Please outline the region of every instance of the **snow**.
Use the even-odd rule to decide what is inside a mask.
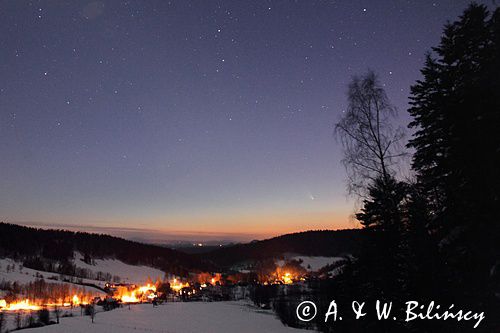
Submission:
[[[17,311],[4,311],[5,326],[4,327],[5,332],[10,332],[16,330],[16,319]],[[80,307],[59,307],[61,317],[70,316],[81,316],[83,311]],[[21,324],[23,327],[27,325],[27,321],[31,314],[35,321],[39,320],[38,319],[37,311],[20,311],[21,317]],[[55,321],[56,319],[53,306],[50,306],[47,308],[50,312],[50,319]]]
[[[8,258],[0,258],[0,281],[17,282],[21,284],[25,284],[36,281],[37,279],[44,278],[47,283],[68,283],[74,285],[78,285],[69,282],[59,281],[59,274],[51,272],[42,271],[29,268],[22,266],[22,263]],[[80,279],[82,283],[94,284],[95,285],[103,284],[103,282],[94,280],[86,279]],[[85,288],[94,292],[104,294],[101,290],[87,286]],[[7,266],[13,267],[13,265],[16,267],[14,269],[7,272]]]
[[[57,276],[57,273],[52,273],[39,271],[23,267],[20,271],[19,268],[22,263],[6,258],[0,258],[0,281],[4,280],[13,282],[16,281],[20,283],[24,284],[28,283],[37,279],[37,274],[41,275],[45,278],[52,276]],[[7,266],[11,266],[15,264],[15,269],[7,271]]]
[[[341,257],[335,257],[313,256],[291,256],[286,258],[286,261],[297,260],[302,262],[301,266],[307,270],[313,272],[317,271],[326,266],[341,260],[345,259]],[[282,267],[285,263],[282,259],[277,264]]]
[[[88,264],[81,260],[83,257],[78,251],[75,255],[74,264],[80,268],[85,268],[95,272],[99,272],[108,273],[114,276],[119,276],[122,282],[138,284],[142,284],[146,283],[147,279],[150,278],[154,281],[159,277],[162,281],[166,273],[161,270],[146,266],[136,266],[127,264],[115,259],[96,259],[92,261],[92,265]]]
[[[304,268],[308,269],[308,266],[310,266],[310,270],[313,271],[317,271],[322,268],[326,266],[341,260],[344,260],[344,258],[338,257],[328,257],[318,256],[314,257],[302,256],[298,256],[293,258],[293,259],[297,260],[301,260],[304,262],[301,264]]]
[[[79,253],[75,253],[74,264],[80,268],[85,268],[95,273],[99,272],[111,274],[113,276],[119,276],[122,282],[126,283],[143,284],[150,278],[154,281],[158,278],[163,279],[166,273],[161,270],[146,266],[136,266],[127,264],[119,260],[113,259],[94,259],[92,266],[82,261],[83,256]],[[0,258],[0,281],[4,280],[13,282],[16,281],[23,284],[34,281],[38,278],[42,277],[50,283],[49,277],[59,278],[59,274],[50,272],[36,270],[25,267],[22,267],[22,263],[9,258]],[[88,283],[97,285],[103,287],[107,281],[102,281],[90,279],[79,279],[84,283]],[[7,266],[15,265],[15,269],[7,272]]]
[[[240,333],[263,332],[283,333],[296,332],[300,330],[284,326],[270,311],[266,311],[255,308],[249,302],[242,301],[238,302],[172,302],[153,308],[151,304],[132,305],[130,310],[126,307],[106,312],[100,312],[96,314],[95,323],[91,323],[90,316],[62,318],[60,324],[46,326],[41,328],[27,329],[22,331],[28,333],[64,333],[68,332],[81,333],[85,332],[102,333],[121,332],[125,333],[142,331],[143,332],[186,333],[236,332]]]

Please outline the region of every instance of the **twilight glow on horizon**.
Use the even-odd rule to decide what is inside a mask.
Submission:
[[[337,229],[358,227],[351,217],[354,202],[346,196],[345,175],[340,144],[333,137],[333,126],[346,107],[346,88],[352,76],[374,69],[400,115],[401,124],[406,124],[409,87],[419,78],[426,51],[436,44],[446,21],[455,19],[470,1],[203,1],[11,1],[0,2],[2,39],[0,89],[0,221],[47,226],[61,226],[83,230],[144,230],[147,239],[157,232],[210,238],[249,239],[312,229]]]

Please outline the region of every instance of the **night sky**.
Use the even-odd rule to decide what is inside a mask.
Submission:
[[[409,121],[406,111],[410,85],[417,79],[427,51],[438,42],[445,22],[457,18],[469,1],[207,1],[0,1],[1,56],[0,71],[0,220],[17,223],[129,228],[166,231],[179,235],[192,234],[201,239],[215,238],[248,239],[307,229],[352,227],[353,200],[346,197],[345,175],[339,143],[333,138],[333,126],[346,106],[346,86],[353,75],[375,69],[394,105],[399,109],[401,125]]]

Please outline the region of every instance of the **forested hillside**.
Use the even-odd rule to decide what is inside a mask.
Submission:
[[[284,235],[265,240],[225,247],[202,255],[205,258],[220,266],[227,267],[243,261],[256,260],[279,257],[286,253],[293,253],[308,256],[338,256],[344,254],[357,254],[360,248],[364,232],[356,229],[334,231],[330,230],[316,231],[309,231]]]
[[[64,270],[72,271],[70,260],[73,256],[75,251],[83,254],[84,260],[89,262],[93,259],[100,258],[114,258],[132,265],[144,265],[159,268],[165,271],[177,274],[184,274],[191,270],[209,269],[208,265],[198,258],[168,248],[135,242],[107,235],[59,230],[46,230],[4,223],[0,223],[0,257],[6,256],[22,260],[26,267],[43,270],[52,270],[53,264],[57,262],[59,267],[67,266]]]

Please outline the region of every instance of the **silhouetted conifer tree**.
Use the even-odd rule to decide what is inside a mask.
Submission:
[[[435,54],[428,56],[422,72],[424,78],[412,87],[411,107],[409,111],[414,119],[410,126],[416,130],[409,146],[415,149],[413,167],[417,174],[419,184],[424,190],[430,214],[429,229],[436,237],[441,255],[446,266],[442,274],[447,277],[442,290],[449,297],[478,308],[498,306],[498,298],[494,295],[498,290],[498,273],[500,262],[499,230],[500,220],[499,210],[500,204],[500,93],[500,10],[496,9],[490,16],[485,6],[472,4],[456,22],[447,25],[439,46],[433,49]]]

